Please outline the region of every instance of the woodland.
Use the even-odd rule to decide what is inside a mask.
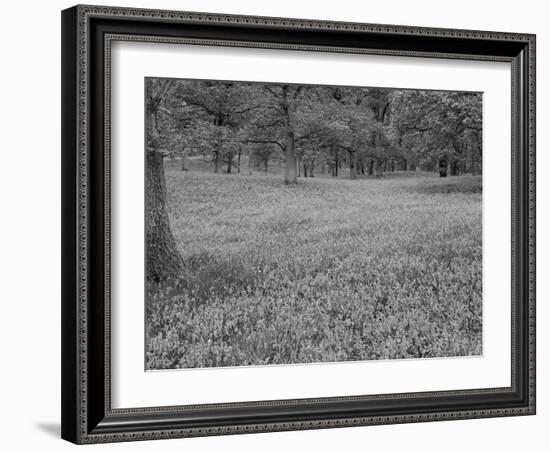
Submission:
[[[145,82],[146,138],[146,183],[147,367],[151,369],[276,364],[373,359],[475,355],[481,353],[481,186],[482,164],[482,93],[466,92],[147,78]]]

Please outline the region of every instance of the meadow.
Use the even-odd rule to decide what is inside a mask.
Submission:
[[[167,199],[171,228],[185,262],[182,278],[172,283],[148,284],[146,336],[146,369],[235,366],[480,355],[482,351],[482,222],[481,177],[468,175],[440,178],[431,173],[400,172],[381,178],[337,179],[329,177],[301,178],[296,186],[283,186],[280,174],[215,174],[200,170],[180,171],[176,165],[166,166]]]

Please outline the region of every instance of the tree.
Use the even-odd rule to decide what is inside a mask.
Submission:
[[[268,172],[269,161],[272,159],[274,154],[276,150],[274,145],[270,144],[256,144],[250,146],[249,157],[254,163],[257,167],[261,167],[265,174],[269,173]]]
[[[339,149],[347,152],[350,179],[356,179],[357,177],[360,157],[367,152],[372,139],[372,135],[375,130],[372,112],[366,107],[364,102],[368,95],[368,90],[363,88],[327,88],[328,99],[324,107],[323,118],[324,122],[322,126],[324,138],[327,144],[328,153],[334,158],[335,176],[337,172],[339,161]]]
[[[227,173],[231,173],[235,157],[240,161],[240,129],[246,121],[249,114],[260,107],[257,101],[257,92],[259,88],[255,85],[250,83],[238,83],[211,81],[185,80],[179,85],[175,95],[178,103],[184,107],[188,115],[194,117],[194,129],[190,131],[189,136],[204,155],[212,161],[215,173],[219,173],[221,163],[227,164]]]
[[[164,157],[169,153],[162,148],[166,141],[166,127],[159,115],[164,103],[175,85],[172,80],[155,79],[147,78],[146,83],[146,112],[147,116],[146,143],[146,188],[145,200],[146,220],[145,224],[147,264],[147,279],[157,282],[165,280],[171,277],[177,277],[183,267],[183,262],[170,228],[169,219],[166,207],[166,186],[164,174]]]
[[[481,105],[481,93],[464,93],[437,91],[401,91],[395,93],[395,104],[393,108],[392,125],[399,140],[401,148],[413,153],[420,162],[430,168],[438,168],[441,177],[457,175],[468,170],[475,173],[481,169]]]
[[[314,126],[313,116],[317,114],[314,100],[318,88],[300,85],[267,85],[262,86],[264,90],[263,105],[259,108],[261,112],[257,114],[253,120],[253,126],[250,130],[251,135],[245,142],[255,144],[271,144],[277,146],[284,154],[285,167],[284,184],[297,184],[297,149],[302,141],[307,140],[320,130]]]

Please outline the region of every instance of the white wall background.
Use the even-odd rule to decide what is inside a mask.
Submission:
[[[47,2],[29,1],[3,5],[0,43],[2,59],[0,91],[1,136],[0,193],[0,271],[2,275],[0,327],[0,445],[4,448],[69,448],[70,444],[59,439],[60,366],[60,10],[73,5],[70,1],[55,0]],[[542,448],[547,438],[546,425],[550,420],[550,392],[547,386],[550,353],[545,343],[550,341],[550,327],[544,327],[550,311],[544,299],[550,294],[550,285],[543,277],[549,270],[550,239],[545,231],[550,225],[550,213],[545,195],[550,185],[550,177],[543,178],[542,169],[550,165],[547,149],[550,141],[545,123],[549,121],[549,54],[550,30],[547,25],[548,12],[543,1],[495,1],[463,0],[458,2],[391,0],[384,2],[358,2],[351,0],[331,2],[284,0],[261,2],[250,0],[132,0],[122,1],[112,0],[105,3],[113,5],[336,20],[536,33],[538,37],[538,247],[538,416],[529,417],[474,420],[449,422],[217,437],[185,440],[117,444],[117,448],[162,449],[167,448],[209,449],[222,447],[230,449],[357,448],[459,449],[472,448]]]

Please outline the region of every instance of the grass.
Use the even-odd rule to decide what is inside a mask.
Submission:
[[[172,230],[186,265],[180,281],[148,287],[146,352],[148,369],[303,363],[405,358],[481,355],[482,348],[482,230],[481,177],[468,176],[441,178],[428,174],[378,179],[301,178],[297,186],[283,186],[280,175],[218,175],[195,171],[184,172],[169,168],[167,172],[168,204]]]

